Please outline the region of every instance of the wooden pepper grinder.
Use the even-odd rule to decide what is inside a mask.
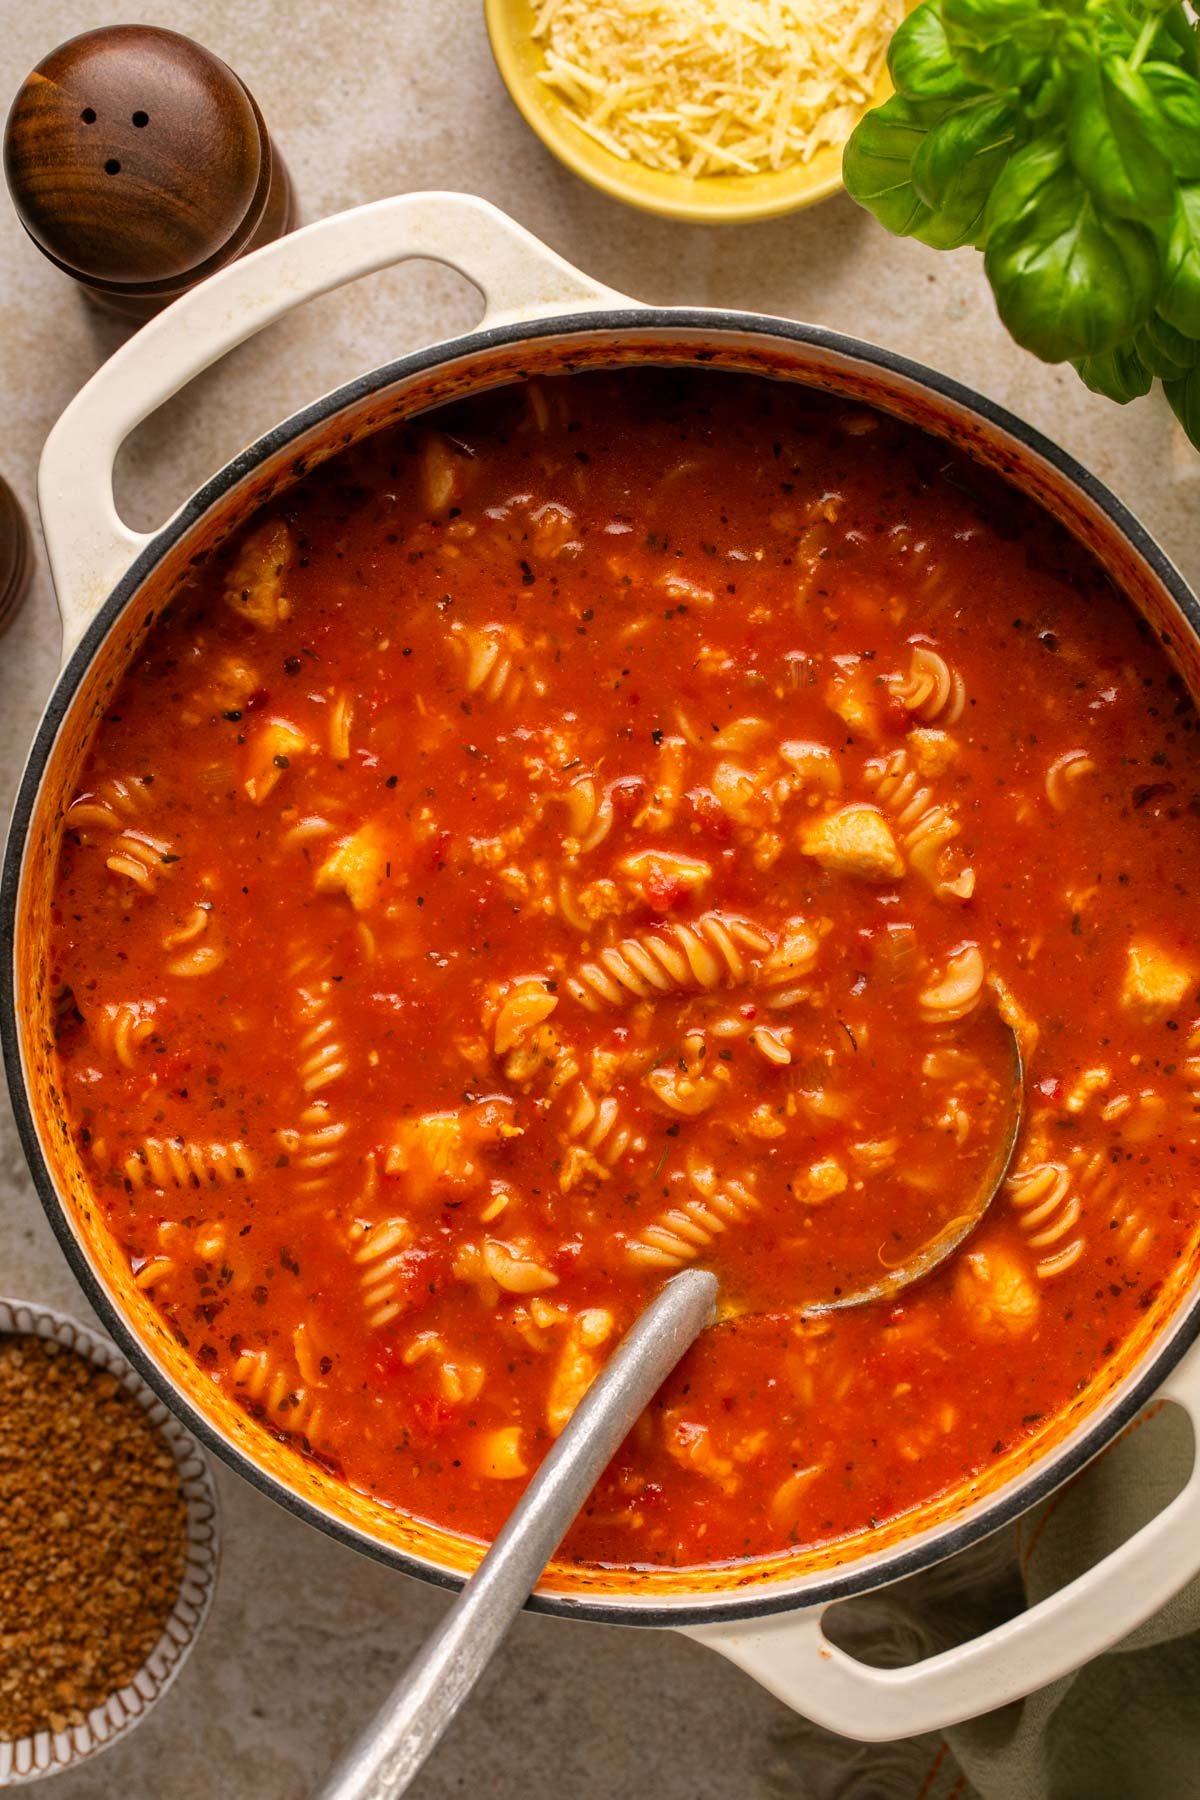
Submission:
[[[32,565],[30,534],[22,507],[7,482],[0,478],[0,635],[11,622],[27,591]]]
[[[4,145],[5,174],[19,218],[36,245],[98,304],[141,322],[221,266],[292,229],[295,208],[291,184],[251,93],[224,62],[184,35],[150,26],[120,25],[86,32],[61,45],[38,64],[19,90],[8,116]]]

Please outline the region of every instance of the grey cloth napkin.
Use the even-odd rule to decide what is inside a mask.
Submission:
[[[800,1719],[779,1731],[770,1751],[768,1791],[788,1800],[1200,1800],[1200,1584],[1199,1580],[1117,1647],[1030,1698],[939,1734],[885,1746],[852,1744]],[[1181,1490],[1191,1470],[1194,1451],[1189,1423],[1179,1408],[1158,1402],[1147,1409],[1107,1452],[1010,1530],[925,1573],[833,1610],[824,1621],[830,1636],[864,1660],[894,1667],[968,1640],[1081,1574],[1148,1521]]]

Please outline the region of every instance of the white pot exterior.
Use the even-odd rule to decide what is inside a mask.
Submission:
[[[849,388],[966,445],[1036,494],[1045,494],[1080,537],[1114,546],[1117,576],[1133,571],[1155,591],[1155,624],[1169,616],[1194,659],[1187,678],[1200,690],[1200,609],[1160,551],[1099,485],[1029,429],[942,377],[835,334],[747,315],[645,309],[580,274],[485,201],[454,194],[415,194],[382,201],[318,222],[229,267],[145,325],[80,392],[47,439],[39,480],[40,509],[63,622],[64,673],[42,726],[18,804],[6,865],[6,914],[17,920],[17,891],[27,877],[26,842],[54,732],[100,644],[170,540],[223,502],[281,450],[316,444],[340,409],[406,390],[430,365],[462,365],[465,391],[498,345],[553,340],[584,361],[602,362],[606,342],[650,362],[658,336],[696,348],[719,342],[724,357],[773,357],[785,377],[792,357],[800,380]],[[1110,1558],[1055,1596],[984,1638],[907,1669],[885,1672],[859,1663],[831,1644],[820,1627],[826,1605],[938,1560],[1019,1515],[1100,1451],[1158,1388],[1200,1423],[1200,1353],[1185,1359],[1200,1321],[1194,1288],[1139,1363],[1043,1460],[945,1521],[888,1549],[834,1569],[681,1600],[618,1594],[581,1603],[540,1591],[533,1605],[619,1623],[675,1626],[730,1658],[797,1710],[846,1736],[881,1741],[934,1729],[1016,1699],[1079,1665],[1136,1628],[1200,1570],[1200,1473],[1160,1515]],[[136,425],[209,364],[302,301],[378,269],[417,256],[454,266],[483,291],[487,308],[481,331],[342,390],[249,449],[155,535],[131,532],[114,508],[111,471],[119,448]],[[37,1184],[64,1249],[122,1346],[167,1402],[233,1465],[318,1524],[377,1556],[381,1547],[279,1492],[197,1411],[120,1315],[53,1178],[30,1108],[15,972],[9,972],[2,1021],[14,1102]],[[384,1558],[450,1585],[462,1572],[427,1559]]]

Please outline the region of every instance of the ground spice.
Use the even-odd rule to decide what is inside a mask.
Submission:
[[[134,1676],[157,1641],[179,1591],[186,1557],[186,1505],[172,1453],[116,1376],[52,1342],[29,1335],[0,1336],[0,1741],[44,1729],[65,1730]]]

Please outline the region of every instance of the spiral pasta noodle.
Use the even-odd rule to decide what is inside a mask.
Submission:
[[[1022,1163],[1006,1180],[1005,1188],[1031,1249],[1038,1253],[1034,1268],[1040,1279],[1046,1280],[1064,1272],[1078,1261],[1085,1248],[1083,1236],[1075,1232],[1083,1211],[1079,1195],[1073,1191],[1070,1173],[1064,1163],[1052,1161]]]
[[[128,1155],[123,1165],[126,1181],[134,1188],[196,1187],[250,1179],[255,1174],[255,1163],[245,1143],[201,1143],[181,1138],[148,1137]]]
[[[595,960],[584,964],[567,984],[568,990],[584,1007],[594,1011],[606,1006],[621,1007],[635,1000],[646,1000],[681,991],[704,991],[748,981],[751,971],[750,957],[761,956],[772,948],[772,938],[752,922],[732,914],[711,910],[690,923],[677,922],[658,932],[628,938],[599,952]]]
[[[451,627],[451,641],[458,653],[466,692],[496,704],[513,705],[527,694],[538,696],[545,692],[545,683],[530,667],[524,642],[515,631],[501,626],[477,627],[456,622]]]
[[[961,719],[966,703],[966,687],[963,676],[937,651],[924,643],[912,646],[909,669],[906,675],[889,677],[889,686],[893,695],[906,709],[927,724],[954,725]]]
[[[642,1267],[669,1270],[678,1269],[704,1255],[711,1248],[715,1239],[731,1227],[743,1225],[760,1203],[748,1183],[737,1179],[719,1179],[711,1166],[703,1165],[690,1169],[688,1178],[694,1194],[680,1206],[667,1208],[625,1245],[629,1260]]]
[[[969,942],[950,955],[942,971],[918,993],[918,1008],[921,1019],[929,1025],[947,1025],[964,1019],[977,1007],[982,997],[985,973],[984,959],[977,945]]]
[[[923,785],[905,750],[899,747],[885,758],[868,763],[864,774],[881,807],[892,816],[901,837],[901,844],[909,863],[940,898],[966,900],[974,891],[974,873],[968,868],[952,874],[945,867],[945,851],[961,830],[952,810],[936,801],[931,789]]]

